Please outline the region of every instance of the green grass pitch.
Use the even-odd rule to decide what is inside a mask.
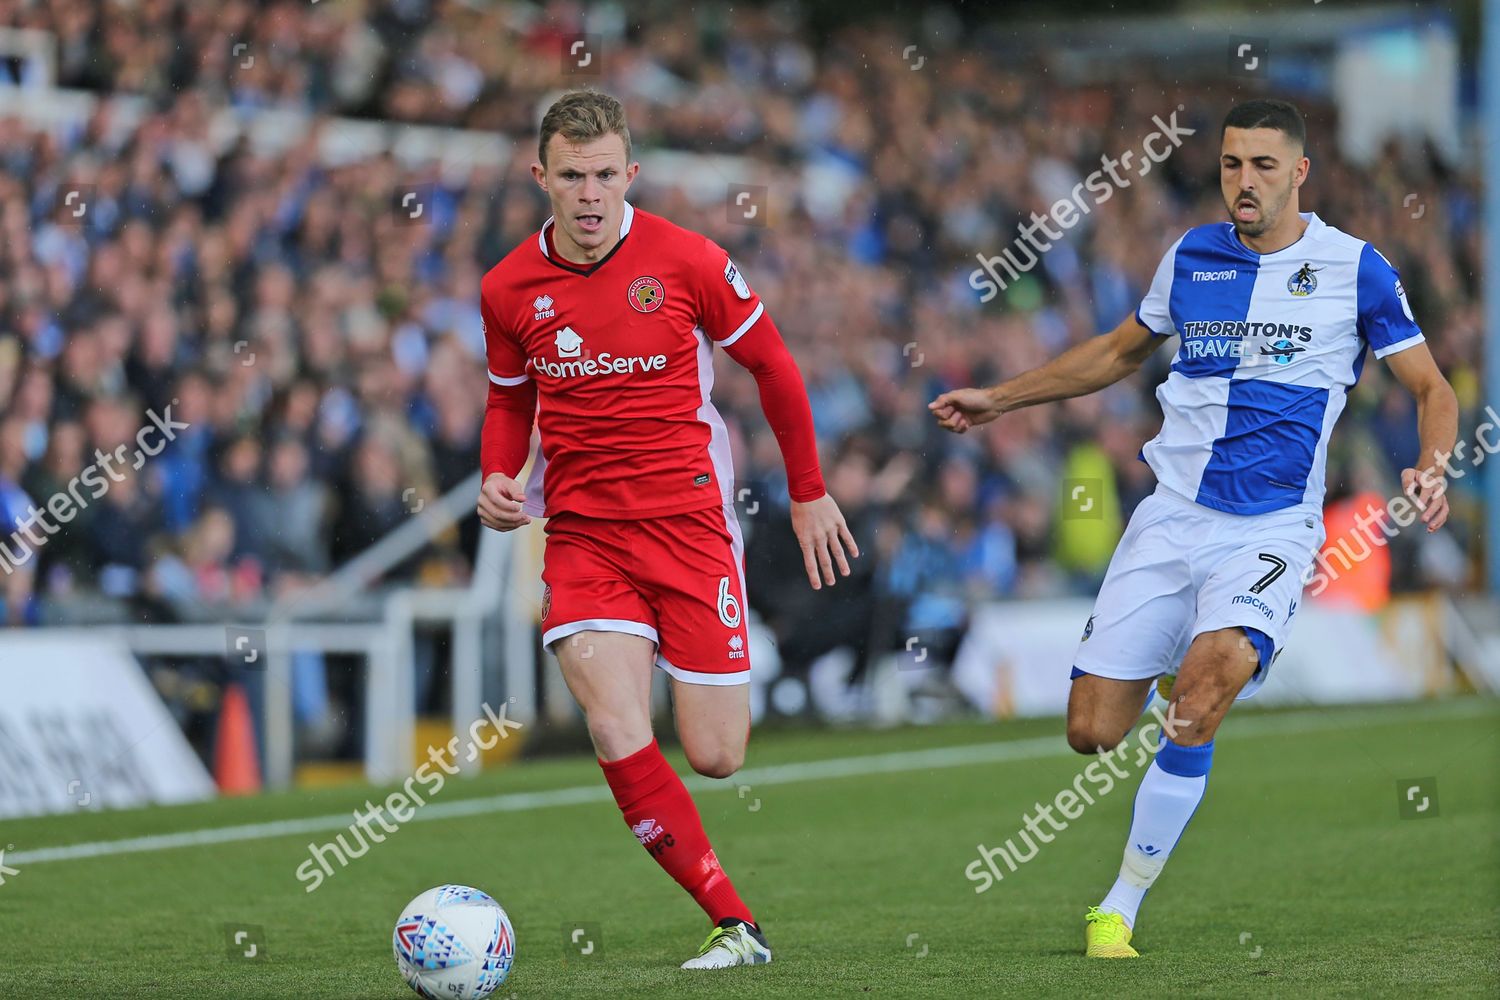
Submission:
[[[1102,896],[1116,872],[1137,774],[1070,823],[1037,857],[981,895],[962,874],[980,845],[1015,836],[1025,811],[1070,785],[1088,761],[1067,751],[1057,719],[872,731],[758,732],[742,777],[692,786],[721,859],[766,929],[776,955],[772,966],[693,974],[678,969],[709,929],[698,908],[649,861],[619,818],[591,757],[539,761],[450,782],[428,809],[309,895],[293,875],[312,841],[329,840],[332,830],[52,861],[24,860],[42,848],[344,814],[384,791],[362,787],[173,808],[3,822],[0,833],[12,873],[0,887],[0,996],[381,998],[413,996],[395,971],[389,938],[399,909],[421,890],[448,881],[480,886],[502,901],[517,928],[517,965],[496,997],[579,997],[1378,996],[1500,996],[1500,703],[1472,699],[1422,705],[1232,713],[1221,732],[1207,797],[1141,913],[1136,962],[1086,962],[1081,956],[1083,910]],[[1435,778],[1436,803],[1424,813],[1401,817],[1402,781]],[[257,960],[230,957],[225,926],[260,927]],[[599,939],[591,956],[567,953],[565,928],[579,922]],[[523,794],[581,787],[598,791],[540,799]]]

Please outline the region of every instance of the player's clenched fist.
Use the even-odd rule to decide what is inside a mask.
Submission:
[[[482,523],[487,527],[501,531],[508,531],[531,523],[532,518],[523,512],[522,505],[525,499],[524,490],[517,481],[497,472],[489,475],[483,483],[477,505],[477,511]]]
[[[973,427],[987,423],[997,418],[1002,411],[990,389],[982,388],[966,388],[945,392],[929,405],[929,409],[939,421],[940,426],[956,433],[962,433]]]

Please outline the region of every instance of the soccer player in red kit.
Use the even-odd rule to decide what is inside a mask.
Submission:
[[[627,824],[651,857],[691,894],[715,925],[702,949],[683,969],[717,968],[770,962],[771,949],[711,848],[693,800],[653,739],[648,698],[655,666],[670,674],[677,731],[688,761],[701,774],[722,779],[741,767],[749,735],[748,663],[742,541],[732,504],[734,484],[725,425],[710,401],[715,345],[752,373],[787,467],[793,525],[814,590],[850,572],[844,550],[857,557],[858,549],[821,478],[810,409],[800,374],[763,305],[724,250],[706,238],[632,207],[624,198],[638,171],[621,103],[594,90],[562,96],[543,116],[534,179],[550,199],[554,217],[486,274],[480,289],[491,385],[482,438],[483,483],[477,510],[485,526],[509,531],[546,516],[542,642],[557,655],[564,679],[583,710],[599,763]],[[524,489],[516,479],[528,457],[534,419],[541,448]]]

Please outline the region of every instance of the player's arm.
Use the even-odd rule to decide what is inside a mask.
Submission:
[[[1454,453],[1458,430],[1458,405],[1455,392],[1436,364],[1426,343],[1419,344],[1388,356],[1385,360],[1394,375],[1413,396],[1417,404],[1420,451],[1413,466],[1402,470],[1402,489],[1422,511],[1422,520],[1429,532],[1439,530],[1449,517],[1449,506],[1446,494],[1445,465]]]
[[[814,591],[835,584],[838,575],[851,575],[845,551],[857,558],[860,552],[835,501],[827,494],[820,471],[814,425],[805,385],[795,362],[761,302],[722,248],[705,238],[695,268],[700,324],[736,363],[747,369],[757,381],[761,406],[783,456],[791,501],[791,522],[803,555],[808,579]]]
[[[526,373],[524,355],[518,343],[500,326],[482,293],[481,310],[484,320],[489,382],[489,391],[481,434],[482,485],[476,509],[483,524],[496,530],[507,531],[529,524],[532,519],[521,509],[525,499],[524,490],[517,478],[528,457],[537,401],[536,385]]]
[[[1413,466],[1402,471],[1402,489],[1422,511],[1422,520],[1429,532],[1439,529],[1447,520],[1449,509],[1446,493],[1446,464],[1454,454],[1457,435],[1457,402],[1455,393],[1435,363],[1413,315],[1395,268],[1369,243],[1362,250],[1357,273],[1357,323],[1360,336],[1416,400],[1421,449]]]
[[[750,372],[757,382],[762,409],[780,447],[787,474],[793,527],[801,547],[809,582],[816,591],[822,584],[835,585],[835,566],[840,576],[851,575],[845,551],[857,558],[860,552],[835,501],[827,494],[820,471],[814,426],[806,389],[798,367],[769,316],[762,312],[750,331],[725,347],[726,354]]]
[[[992,387],[957,389],[941,395],[928,406],[944,428],[959,433],[994,420],[1003,413],[1030,406],[1089,394],[1115,383],[1138,370],[1165,338],[1156,335],[1132,314],[1109,333],[1095,337],[1074,346],[1049,362]]]

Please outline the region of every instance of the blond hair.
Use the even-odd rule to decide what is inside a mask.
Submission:
[[[573,144],[586,143],[612,133],[620,136],[623,142],[627,164],[631,154],[631,140],[622,104],[615,98],[600,91],[586,89],[566,93],[551,105],[542,119],[539,138],[539,160],[545,169],[547,162],[547,146],[553,136],[559,134]]]

